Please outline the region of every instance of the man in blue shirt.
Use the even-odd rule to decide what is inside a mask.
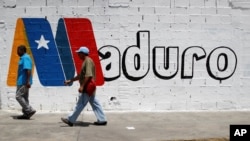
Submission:
[[[18,101],[22,108],[23,115],[17,117],[17,119],[30,119],[31,116],[35,114],[36,110],[33,109],[29,104],[29,88],[31,87],[32,83],[32,74],[31,76],[32,70],[32,61],[30,57],[26,52],[26,48],[24,45],[20,45],[17,50],[17,54],[20,56],[20,59],[18,63],[18,70],[17,83],[16,100]]]

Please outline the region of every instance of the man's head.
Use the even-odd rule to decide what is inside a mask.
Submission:
[[[19,45],[21,46],[18,46],[17,50],[17,54],[21,57],[22,55],[26,53],[26,47],[23,45]]]
[[[89,55],[89,49],[86,47],[83,46],[79,48],[76,52],[77,52],[79,57],[82,59],[86,58],[85,57]]]

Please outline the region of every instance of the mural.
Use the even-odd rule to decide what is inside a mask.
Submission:
[[[83,18],[63,18],[59,19],[55,38],[54,37],[49,23],[46,18],[20,18],[17,21],[15,34],[13,44],[7,83],[10,86],[15,86],[16,78],[17,63],[19,58],[16,54],[17,45],[23,44],[29,47],[28,51],[33,58],[40,82],[44,86],[64,86],[63,81],[71,78],[81,70],[81,60],[79,60],[75,51],[81,46],[87,46],[90,50],[90,57],[92,57],[96,65],[97,75],[97,85],[103,85],[105,81],[113,81],[119,78],[122,72],[127,79],[133,81],[137,81],[143,79],[148,73],[151,67],[150,60],[152,55],[152,68],[155,75],[160,79],[167,80],[175,77],[179,70],[179,66],[181,66],[181,79],[192,79],[195,71],[194,68],[195,62],[206,58],[206,68],[208,73],[211,78],[221,81],[230,78],[236,70],[237,64],[237,57],[234,51],[230,48],[225,46],[215,47],[208,55],[204,48],[196,46],[187,47],[182,54],[180,52],[178,46],[156,46],[151,49],[150,46],[150,31],[138,31],[136,37],[137,43],[126,48],[122,55],[119,48],[112,45],[106,45],[97,50],[94,34],[90,20]],[[179,60],[181,54],[181,62]]]
[[[19,58],[16,54],[17,46],[22,44],[28,47],[28,52],[31,56],[35,65],[38,75],[40,81],[43,86],[64,86],[64,80],[72,78],[75,74],[75,72],[79,73],[81,68],[81,60],[77,56],[76,50],[81,46],[87,46],[90,51],[90,56],[96,64],[96,74],[97,78],[96,83],[98,85],[103,85],[104,81],[103,73],[101,67],[94,35],[91,23],[88,19],[82,18],[63,18],[59,19],[56,36],[54,39],[50,25],[46,18],[21,18],[17,20],[17,21],[12,50],[11,59],[9,67],[9,71],[7,79],[7,84],[10,86],[16,86],[16,77],[17,63]]]

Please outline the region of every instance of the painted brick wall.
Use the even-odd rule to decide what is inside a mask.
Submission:
[[[0,71],[0,107],[5,110],[21,110],[15,99],[15,88],[7,85],[7,80],[17,18],[48,18],[54,36],[57,30],[57,26],[59,18],[88,18],[92,23],[97,46],[100,54],[108,56],[100,56],[105,83],[97,88],[97,95],[105,111],[124,111],[128,110],[139,111],[182,111],[205,110],[250,110],[250,59],[250,2],[246,0],[134,0],[91,0],[85,1],[73,0],[0,0]],[[34,78],[34,83],[30,91],[30,102],[38,111],[69,111],[73,109],[77,99],[78,84],[68,87],[46,87],[41,85],[35,69]],[[85,110],[91,110],[89,104]]]

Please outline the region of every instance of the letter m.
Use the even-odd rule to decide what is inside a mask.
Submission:
[[[55,38],[54,38],[51,27],[47,19],[43,18],[19,18],[17,20],[16,27],[10,60],[9,69],[7,80],[7,84],[10,86],[16,86],[17,70],[19,57],[17,54],[17,47],[20,45],[25,45],[28,49],[27,53],[31,56],[35,65],[38,76],[40,83],[44,86],[63,86],[64,80],[74,77],[75,73],[79,73],[81,69],[81,62],[77,56],[75,52],[80,46],[87,46],[90,50],[90,57],[93,59],[96,66],[96,81],[97,85],[103,85],[104,79],[99,58],[96,44],[94,34],[90,20],[83,18],[63,18],[59,19]]]

